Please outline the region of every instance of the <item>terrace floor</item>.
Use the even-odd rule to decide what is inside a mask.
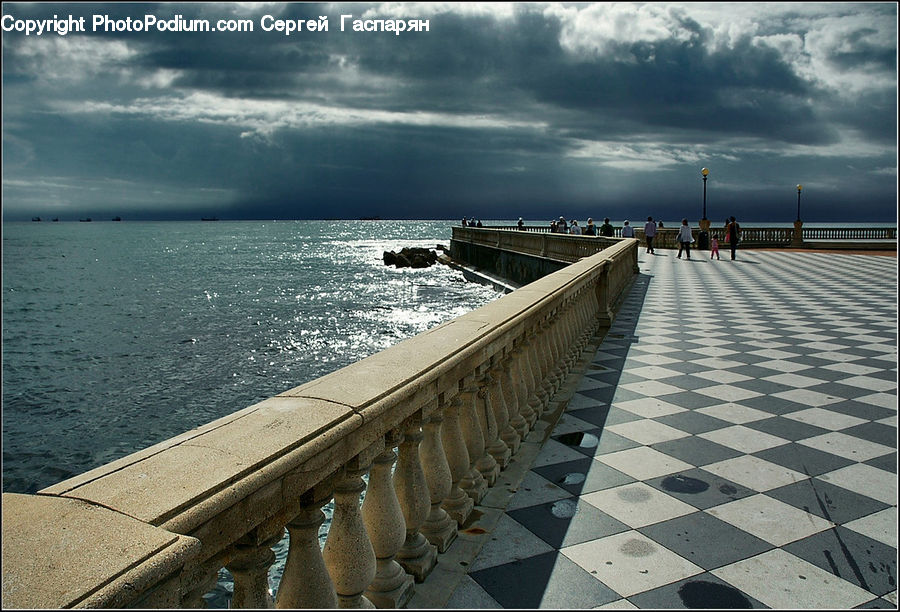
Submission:
[[[724,249],[720,261],[695,251],[692,261],[678,260],[673,249],[647,254],[639,250],[640,272],[609,333],[584,352],[580,370],[572,373],[535,429],[425,582],[419,585],[407,608],[897,608],[897,258],[842,253],[739,251],[735,262]]]

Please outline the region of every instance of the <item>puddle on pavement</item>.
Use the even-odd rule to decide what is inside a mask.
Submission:
[[[745,595],[738,590],[727,585],[706,581],[699,580],[686,582],[679,588],[678,593],[682,601],[687,608],[724,609],[746,609],[753,607]]]
[[[694,478],[688,477],[680,475],[666,477],[661,483],[662,487],[667,491],[692,494],[700,493],[707,490],[710,486],[707,482]]]

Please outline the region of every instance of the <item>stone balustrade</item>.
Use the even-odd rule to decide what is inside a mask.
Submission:
[[[190,431],[30,495],[3,493],[3,604],[12,608],[203,607],[203,596],[215,585],[220,568],[227,568],[234,578],[233,608],[402,607],[430,571],[541,415],[597,329],[610,325],[618,301],[636,273],[637,240],[611,240],[589,249],[576,237],[552,236],[521,246],[572,263],[490,303],[353,364]],[[273,547],[288,529],[290,539],[287,561],[273,602],[268,573],[274,561]],[[325,518],[322,508],[333,499],[334,510],[323,548],[318,535]],[[494,247],[505,248],[519,237],[493,231]]]
[[[792,227],[767,227],[741,226],[740,244],[743,248],[760,247],[764,248],[793,247],[802,246],[808,241],[897,241],[897,227],[868,228],[860,227],[817,228],[803,227],[802,222]],[[655,248],[677,248],[678,225],[670,227],[659,228],[654,243]],[[487,228],[454,228],[454,233],[457,229],[464,230],[494,230],[517,231],[521,234],[544,234],[555,237],[558,235],[550,233],[549,226],[525,226],[520,230],[515,226],[491,226]],[[726,244],[724,223],[722,227],[709,227],[710,239],[717,238],[721,246]],[[634,229],[636,238],[644,242],[643,222],[636,222]],[[589,240],[609,241],[609,238],[586,236],[567,236],[582,241]],[[614,227],[615,237],[621,237],[621,227]],[[694,226],[691,231],[696,239],[700,229]]]

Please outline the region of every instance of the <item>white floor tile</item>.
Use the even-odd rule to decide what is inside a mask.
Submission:
[[[696,508],[642,482],[636,482],[605,489],[582,495],[581,499],[632,528],[639,528],[696,512]]]
[[[702,466],[703,469],[751,489],[760,492],[795,483],[807,479],[806,475],[791,469],[749,455],[745,455]]]
[[[687,411],[686,409],[657,398],[651,397],[647,397],[613,403],[615,407],[646,418],[653,418]]]
[[[697,436],[736,450],[749,454],[789,443],[788,440],[740,425],[736,425],[699,434]]]
[[[852,460],[863,462],[892,452],[896,449],[839,432],[831,432],[829,433],[798,441],[799,444],[834,454]]]
[[[491,538],[482,548],[473,562],[467,570],[471,572],[552,551],[553,548],[525,527],[504,513],[500,517]]]
[[[635,531],[629,531],[623,533],[561,549],[562,553],[606,585],[624,597],[662,586],[704,572],[701,568]]]
[[[697,389],[695,392],[728,402],[734,402],[764,395],[761,393],[730,385],[716,385],[714,386]]]
[[[854,401],[870,404],[885,408],[896,410],[898,409],[898,402],[897,395],[884,393],[877,393],[856,398]]]
[[[776,546],[781,546],[804,538],[834,526],[832,522],[762,494],[758,494],[708,509],[708,513],[734,526]]]
[[[849,582],[780,549],[775,549],[751,558],[711,571],[712,574],[726,581],[771,608],[778,609],[818,608],[823,609],[850,609],[875,598],[872,594]]]
[[[761,379],[764,380],[796,388],[803,388],[812,386],[822,384],[822,379],[809,377],[791,373],[784,373],[776,375],[768,376]]]
[[[751,377],[727,370],[713,370],[711,371],[694,373],[693,376],[706,379],[721,384],[727,384],[751,379]]]
[[[803,410],[797,411],[783,415],[786,418],[833,431],[849,428],[868,421],[863,419],[821,408],[810,408]]]
[[[897,474],[861,463],[857,463],[828,473],[817,476],[817,478],[841,487],[867,496],[882,502],[896,506],[898,501]]]
[[[677,371],[665,368],[666,367],[649,365],[649,366],[634,368],[626,368],[627,373],[651,380],[658,380],[676,376],[680,376],[683,374]]]
[[[793,389],[787,391],[779,392],[772,394],[772,396],[781,398],[786,400],[805,405],[814,407],[827,405],[842,401],[844,399],[818,392],[805,389]]]
[[[636,420],[606,427],[605,429],[645,445],[650,445],[661,442],[672,440],[689,436],[690,434],[659,422],[649,419]]]
[[[773,417],[771,413],[744,406],[740,404],[731,402],[707,407],[694,410],[696,412],[717,418],[735,424],[742,424]]]
[[[668,384],[662,382],[652,381],[643,381],[619,385],[619,388],[638,393],[651,397],[683,392],[684,389]]]
[[[656,477],[690,469],[695,467],[685,462],[655,450],[648,447],[638,447],[599,455],[596,459],[638,480],[645,480]]]
[[[897,507],[894,506],[844,524],[843,526],[894,548],[898,548],[898,518]]]
[[[865,376],[855,376],[835,381],[841,384],[854,386],[860,388],[878,392],[885,392],[897,388],[897,384],[896,380],[887,380]]]

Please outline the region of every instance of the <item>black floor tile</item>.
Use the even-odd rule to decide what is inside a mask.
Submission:
[[[897,474],[898,460],[897,452],[893,452],[888,454],[865,461],[864,464],[872,466],[892,473]]]
[[[579,495],[635,482],[635,479],[613,468],[586,456],[584,459],[563,462],[550,465],[532,468],[533,471],[565,490],[574,495]]]
[[[721,399],[714,398],[703,394],[689,391],[664,395],[662,398],[665,401],[672,404],[686,409],[693,410],[723,403]]]
[[[620,598],[615,592],[557,551],[553,551],[505,564],[473,572],[469,574],[486,592],[505,608],[521,609],[536,608],[591,608],[605,604]]]
[[[628,601],[640,609],[767,609],[768,607],[724,581],[709,573],[704,573],[629,597]]]
[[[829,430],[798,421],[794,419],[785,418],[781,416],[775,416],[775,417],[744,423],[746,427],[750,428],[793,441],[805,439],[829,433]]]
[[[776,415],[783,415],[802,410],[808,409],[809,406],[781,398],[767,395],[763,395],[740,400],[740,404]]]
[[[696,466],[702,466],[739,456],[744,453],[694,435],[649,445],[654,449]]]
[[[854,461],[801,444],[791,443],[753,453],[754,456],[813,477],[845,467],[854,463]]]
[[[507,514],[555,549],[570,546],[624,532],[631,528],[591,505],[578,499],[565,499],[511,511]]]
[[[897,415],[897,409],[893,410],[879,406],[853,400],[849,400],[828,405],[826,409],[836,412],[868,420],[875,421]]]
[[[705,512],[696,512],[687,515],[638,529],[638,531],[670,550],[706,570],[710,570],[743,560],[772,549],[774,546]]]
[[[695,434],[703,433],[730,426],[732,423],[698,412],[691,410],[680,412],[654,418],[654,420],[688,433]]]
[[[840,432],[873,442],[894,448],[897,448],[898,436],[898,432],[897,427],[892,426],[881,423],[869,422],[841,430]]]
[[[812,478],[767,491],[766,495],[812,514],[826,519],[837,524],[843,524],[889,507],[887,504],[816,478]]]
[[[889,546],[846,528],[838,526],[784,546],[785,550],[829,572],[880,596],[897,590],[897,550]]]
[[[706,509],[719,505],[757,494],[757,492],[699,468],[696,468],[644,481],[649,485],[671,496],[700,509]]]

